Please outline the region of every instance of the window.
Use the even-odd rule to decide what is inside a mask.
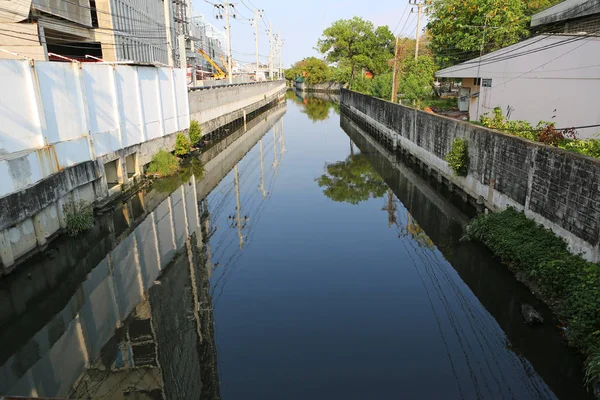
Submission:
[[[473,83],[474,86],[480,86],[481,82],[481,78],[474,78]]]
[[[111,162],[104,164],[105,176],[108,187],[110,189],[120,184],[119,179],[118,163],[119,159]]]
[[[485,87],[492,87],[492,79],[483,79],[482,82],[482,86]]]
[[[137,174],[137,153],[133,153],[133,154],[126,156],[126,163],[127,175],[129,179]]]

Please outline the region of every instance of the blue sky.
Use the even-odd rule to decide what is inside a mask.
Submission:
[[[284,68],[305,57],[318,55],[314,48],[323,30],[335,20],[352,18],[357,15],[378,25],[388,25],[392,31],[398,26],[396,33],[413,36],[416,28],[416,14],[409,14],[408,0],[351,1],[337,0],[305,0],[301,2],[293,2],[282,0],[230,0],[238,10],[238,20],[232,20],[232,43],[233,59],[252,63],[255,59],[255,47],[254,30],[243,17],[252,18],[252,13],[249,9],[259,8],[265,10],[264,15],[267,21],[272,22],[274,32],[280,31],[285,41],[283,52],[283,60]],[[193,0],[194,10],[205,15],[206,20],[220,29],[224,29],[224,20],[218,20],[213,17],[213,6],[204,0]],[[259,54],[267,56],[269,52],[268,37],[265,33],[265,24],[261,22],[259,32]],[[267,58],[261,57],[261,62],[266,62]],[[423,18],[421,25],[425,24]],[[217,0],[211,0],[215,4]]]

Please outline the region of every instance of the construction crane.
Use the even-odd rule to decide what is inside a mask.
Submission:
[[[202,50],[198,48],[197,52],[203,55],[204,58],[214,67],[217,72],[212,75],[216,79],[224,79],[226,76],[225,72]]]
[[[223,63],[223,64],[225,67],[226,70],[227,68],[227,66],[228,64],[223,56],[221,54],[220,58]],[[226,71],[229,72],[231,71]]]

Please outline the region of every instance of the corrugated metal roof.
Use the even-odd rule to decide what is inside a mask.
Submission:
[[[531,26],[534,27],[581,17],[600,13],[600,0],[567,0],[545,10],[533,15],[531,18]]]
[[[17,1],[11,0],[0,0],[0,22],[9,23],[13,23],[20,22],[27,19],[29,17],[31,6],[32,0],[21,0]]]
[[[436,77],[459,78],[474,78],[478,76],[485,78],[517,78],[529,79],[533,78],[586,79],[600,79],[600,37],[581,35],[558,35],[540,35],[474,59],[436,72]]]

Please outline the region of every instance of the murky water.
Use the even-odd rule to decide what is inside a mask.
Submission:
[[[102,216],[93,231],[77,239],[61,238],[17,274],[0,282],[0,394],[79,398],[266,399],[588,399],[581,383],[581,359],[562,344],[547,309],[480,245],[460,242],[462,227],[474,212],[418,171],[384,149],[339,112],[339,107],[326,96],[304,98],[291,94],[285,106],[275,108],[249,122],[246,133],[231,126],[221,132],[228,137],[211,145],[203,154],[204,171],[195,170],[136,195],[114,211]],[[538,329],[525,326],[519,311],[522,302],[534,304],[549,322]]]

